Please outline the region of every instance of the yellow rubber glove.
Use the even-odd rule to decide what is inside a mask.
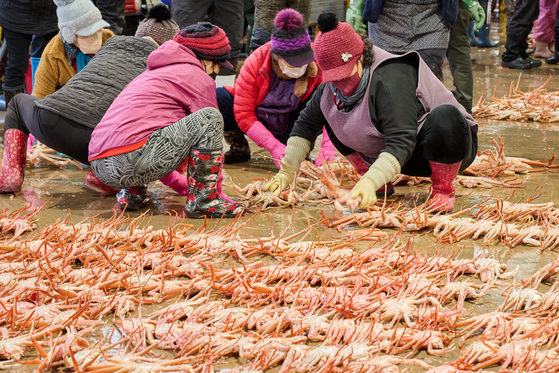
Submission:
[[[310,150],[311,146],[309,141],[303,138],[295,136],[293,136],[288,139],[286,148],[285,149],[285,155],[281,162],[281,170],[264,186],[264,191],[269,191],[277,195],[279,195],[286,187],[290,186],[294,179],[296,174],[299,170],[302,162]]]
[[[356,32],[361,33],[366,33],[366,27],[363,21],[362,15],[364,3],[364,0],[351,0],[347,11],[346,12],[346,22],[351,25]]]
[[[477,0],[462,0],[468,12],[471,17],[475,22],[473,30],[476,31],[478,30],[485,24],[486,16],[485,12]]]
[[[361,202],[359,206],[362,209],[375,203],[377,199],[376,192],[381,186],[389,182],[396,174],[400,173],[401,167],[399,161],[392,155],[386,152],[382,152],[379,157],[371,166],[367,172],[358,182],[350,192],[350,198],[355,199],[361,196]]]

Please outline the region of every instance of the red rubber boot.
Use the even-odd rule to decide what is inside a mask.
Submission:
[[[24,170],[26,162],[27,142],[28,135],[16,129],[9,129],[5,131],[4,138],[4,148],[0,173],[0,193],[9,193],[20,192],[21,190],[24,177]]]
[[[428,206],[434,212],[450,212],[453,210],[455,201],[455,189],[452,184],[458,173],[462,162],[451,164],[446,164],[430,161],[429,162],[432,171],[431,178],[432,184],[429,197]]]
[[[109,195],[115,195],[118,193],[119,189],[114,188],[107,185],[102,182],[95,174],[93,170],[89,170],[85,177],[83,185],[86,188],[97,192],[102,193]]]

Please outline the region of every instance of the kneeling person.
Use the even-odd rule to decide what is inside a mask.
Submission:
[[[468,167],[473,161],[477,152],[477,127],[474,120],[456,100],[451,93],[436,77],[415,51],[401,56],[393,55],[375,46],[364,36],[358,35],[348,23],[339,22],[333,13],[322,13],[318,22],[320,32],[317,36],[315,46],[316,61],[323,73],[323,83],[297,121],[288,141],[280,172],[267,184],[266,188],[279,193],[283,187],[290,185],[317,134],[325,126],[334,145],[351,162],[362,177],[350,193],[350,198],[361,198],[360,208],[376,203],[376,192],[383,186],[391,187],[390,181],[395,174],[400,173],[413,176],[430,176],[432,181],[429,205],[431,209],[439,211],[452,211],[455,199],[452,183],[459,171]]]
[[[233,69],[227,61],[230,49],[228,40],[223,30],[208,23],[201,23],[187,27],[176,34],[173,40],[166,42],[149,56],[147,70],[130,83],[115,100],[92,134],[89,150],[89,160],[96,175],[107,185],[121,189],[116,197],[121,207],[132,210],[147,206],[151,201],[146,185],[172,173],[183,164],[187,166],[189,194],[186,205],[186,216],[197,218],[205,216],[220,217],[233,217],[244,211],[244,207],[227,199],[221,192],[223,119],[217,108],[214,81],[209,74],[219,71],[221,64]],[[215,50],[223,51],[217,56]]]

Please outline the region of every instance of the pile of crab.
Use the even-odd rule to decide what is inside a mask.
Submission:
[[[490,101],[486,101],[483,92],[477,104],[472,110],[473,113],[476,118],[487,118],[497,120],[522,121],[528,121],[551,123],[559,121],[559,90],[548,92],[544,87],[550,79],[540,87],[529,92],[523,92],[518,89],[521,77],[520,73],[516,86],[511,81],[509,95],[502,98],[495,98],[495,91]]]
[[[263,209],[274,206],[292,206],[296,204],[307,204],[334,205],[338,210],[343,210],[342,205],[347,204],[349,191],[359,180],[361,176],[345,158],[341,157],[331,162],[325,162],[322,167],[317,167],[311,162],[304,162],[299,173],[291,186],[287,187],[278,195],[263,190],[268,180],[264,179],[256,180],[242,188],[231,181],[231,185],[236,194],[241,198],[249,202],[249,206],[257,206]],[[472,164],[456,177],[454,183],[457,188],[492,188],[496,187],[509,188],[523,188],[522,182],[515,175],[536,172],[552,171],[559,169],[559,165],[554,165],[555,156],[543,161],[535,161],[524,158],[504,156],[504,141],[499,135],[497,140],[491,138],[495,151],[490,150],[480,151]],[[398,174],[390,181],[394,185],[416,186],[430,184],[430,177],[416,177]]]
[[[414,237],[405,237],[402,229],[388,233],[366,227],[354,230],[360,234],[333,235],[321,240],[312,224],[300,231],[293,231],[290,226],[267,237],[253,237],[251,223],[254,217],[235,219],[228,224],[207,222],[198,228],[173,217],[165,228],[154,230],[145,214],[133,219],[120,215],[107,220],[90,218],[73,225],[69,216],[46,226],[30,236],[22,236],[25,231],[37,229],[33,222],[37,213],[13,212],[3,211],[0,217],[3,227],[0,245],[0,368],[7,370],[30,364],[38,372],[54,367],[79,372],[210,372],[215,371],[262,372],[274,369],[284,372],[400,372],[398,365],[413,366],[432,372],[468,372],[499,364],[503,371],[544,372],[559,370],[556,350],[559,339],[557,282],[555,276],[559,269],[559,260],[553,261],[522,282],[515,279],[516,270],[508,273],[507,266],[489,254],[466,257],[464,253],[441,249],[432,255],[414,251]],[[480,207],[477,213],[487,217],[497,213],[516,220],[552,213],[553,207],[514,211],[503,200],[500,207]],[[472,301],[483,305],[485,297],[503,295],[503,300],[480,315],[468,313]]]
[[[453,243],[470,239],[474,240],[483,239],[483,246],[490,247],[500,242],[510,248],[522,245],[536,246],[543,250],[554,250],[559,244],[559,211],[554,202],[534,203],[528,198],[527,202],[513,202],[509,200],[492,197],[476,205],[448,214],[433,214],[425,204],[410,209],[400,204],[394,204],[368,208],[366,212],[349,214],[338,218],[327,218],[323,216],[321,222],[329,227],[336,227],[339,231],[351,225],[357,225],[367,230],[349,231],[348,235],[356,237],[365,237],[369,234],[378,234],[378,228],[392,228],[408,232],[425,231],[432,231],[437,241],[443,243]]]

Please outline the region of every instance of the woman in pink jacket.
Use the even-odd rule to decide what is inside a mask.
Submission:
[[[223,30],[209,23],[200,23],[186,28],[175,35],[174,40],[166,42],[149,56],[146,71],[128,84],[115,100],[92,134],[89,149],[89,160],[96,175],[106,184],[118,189],[117,199],[121,207],[133,210],[146,206],[152,202],[146,187],[148,183],[164,178],[175,178],[189,189],[185,215],[195,218],[206,216],[215,217],[233,217],[243,212],[244,207],[227,199],[221,192],[223,119],[217,108],[215,83],[209,74],[218,73],[221,66],[232,68],[227,61],[230,50],[229,42]],[[188,178],[180,179],[180,174],[176,171],[182,164],[187,168]]]

